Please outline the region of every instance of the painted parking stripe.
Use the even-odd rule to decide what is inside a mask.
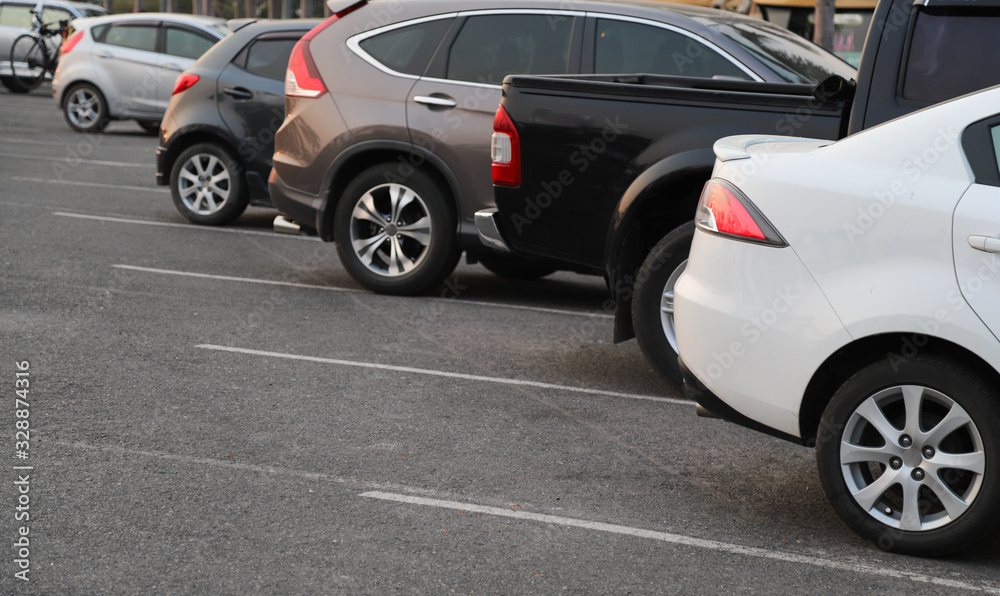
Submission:
[[[28,155],[12,153],[0,153],[0,157],[4,157],[29,160],[39,160],[63,162],[70,166],[79,163],[98,165],[108,165],[120,167],[132,167],[155,168],[155,164],[149,163],[119,162],[114,161],[94,160],[79,158],[61,157],[57,157],[38,155]]]
[[[470,512],[531,521],[654,540],[689,547],[742,556],[767,559],[801,565],[807,565],[851,573],[862,573],[889,579],[899,579],[964,590],[1000,594],[1000,587],[980,585],[887,567],[848,562],[812,555],[802,555],[759,548],[671,533],[612,524],[503,508],[377,491],[368,491],[359,496],[364,497],[437,508]]]
[[[136,219],[92,215],[58,211],[52,215],[64,217],[128,224],[191,229],[210,232],[241,234],[318,241],[316,238],[305,236],[298,236],[253,230],[226,228],[222,228],[214,226],[206,226],[191,224],[183,224]]]
[[[452,298],[436,298],[433,300],[443,302],[469,304],[499,308],[505,308],[566,315],[613,319],[614,315],[603,313],[599,313],[542,307],[498,303]]]
[[[97,183],[76,181],[23,177],[13,176],[13,180],[41,183],[69,185],[112,189],[141,191],[159,193],[170,193],[169,189],[139,186],[120,185]]]
[[[558,390],[580,393],[668,403],[690,407],[694,405],[694,402],[680,399],[610,391],[515,379],[502,378],[417,368],[347,360],[326,358],[207,344],[199,344],[196,348],[251,355],[353,367],[391,371],[508,385]]]
[[[435,491],[395,484],[365,481],[359,479],[277,466],[261,465],[158,451],[133,449],[110,445],[96,445],[75,441],[52,440],[53,444],[80,450],[101,452],[122,456],[136,456],[188,464],[202,465],[221,469],[238,470],[262,474],[295,477],[307,480],[322,481],[373,490],[362,493],[357,496],[393,502],[477,513],[636,537],[737,555],[769,559],[796,564],[804,564],[833,570],[867,574],[894,579],[901,579],[957,589],[1000,595],[1000,588],[989,585],[979,585],[887,567],[840,561],[822,557],[780,552],[676,534],[592,521],[529,512],[433,498],[414,496],[418,494],[435,495]],[[391,493],[386,490],[402,490],[413,494]]]
[[[333,291],[352,292],[364,292],[364,290],[312,284],[305,284],[290,282],[199,273],[134,266],[122,264],[116,264],[112,267],[123,269],[151,273],[219,280],[314,289]],[[599,318],[613,318],[613,315],[580,311],[488,302],[450,298],[431,298],[436,302],[454,303],[495,308],[502,308],[574,316],[579,316]],[[417,297],[413,299],[421,299]]]
[[[361,290],[350,288],[344,288],[314,284],[307,284],[248,278],[178,271],[174,270],[160,269],[126,265],[122,264],[116,264],[112,267],[120,269],[151,273],[171,275],[217,280],[282,286],[291,287],[343,292],[361,292]]]

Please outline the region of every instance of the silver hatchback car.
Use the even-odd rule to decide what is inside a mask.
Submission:
[[[54,98],[72,129],[82,132],[101,131],[111,119],[135,119],[150,135],[158,132],[160,120],[165,112],[177,77],[218,41],[230,33],[223,19],[181,14],[137,13],[76,20],[72,24],[76,31],[63,45],[60,63],[52,84]]]

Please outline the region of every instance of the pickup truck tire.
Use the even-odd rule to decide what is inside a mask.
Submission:
[[[1000,472],[996,463],[1000,458],[1000,411],[994,385],[977,372],[956,361],[937,355],[919,355],[902,360],[883,359],[858,371],[838,388],[823,415],[817,438],[817,464],[822,485],[834,509],[848,526],[884,550],[919,556],[943,556],[974,545],[989,542],[1000,525]]]
[[[677,386],[682,386],[682,377],[679,365],[673,317],[673,287],[686,265],[692,242],[695,227],[692,221],[672,230],[651,250],[636,275],[632,304],[632,321],[638,343],[650,364],[666,379]]]
[[[535,280],[554,273],[557,269],[539,264],[529,259],[511,255],[500,255],[489,254],[478,256],[478,260],[487,270],[501,277],[517,280]]]
[[[397,164],[387,163],[367,168],[347,186],[336,208],[334,227],[335,244],[343,265],[350,275],[365,288],[381,294],[406,295],[418,294],[437,286],[454,270],[461,253],[455,232],[457,225],[449,192],[431,176],[418,169],[403,179],[397,174]]]

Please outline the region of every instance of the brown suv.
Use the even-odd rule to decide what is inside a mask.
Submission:
[[[743,18],[715,10],[677,4],[549,0],[483,0],[470,5],[466,0],[348,1],[329,0],[334,15],[308,33],[292,51],[285,84],[287,117],[275,137],[274,168],[269,179],[270,197],[283,215],[274,221],[276,230],[297,232],[300,227],[336,243],[343,265],[360,284],[379,293],[408,294],[423,292],[441,283],[453,271],[462,250],[502,276],[532,277],[551,272],[544,263],[508,260],[485,249],[475,230],[474,212],[493,206],[490,140],[504,76],[511,74],[621,73],[633,68],[660,74],[676,74],[677,56],[647,51],[656,47],[676,47],[677,38],[698,51],[699,59],[718,66],[703,76],[782,82],[773,71],[764,71],[745,49],[716,31],[717,19]],[[613,44],[602,38],[610,22],[627,33],[616,37]]]

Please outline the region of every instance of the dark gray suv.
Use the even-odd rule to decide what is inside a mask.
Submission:
[[[268,182],[272,200],[284,216],[275,221],[276,230],[295,231],[302,227],[337,245],[343,265],[360,284],[378,293],[417,294],[438,285],[454,268],[462,250],[498,273],[528,277],[552,271],[540,263],[503,261],[486,251],[475,232],[474,212],[493,205],[490,142],[503,79],[507,74],[553,74],[642,72],[677,75],[677,57],[645,52],[650,47],[689,44],[705,65],[702,76],[787,83],[777,68],[752,57],[747,48],[713,28],[719,18],[745,18],[710,9],[667,3],[542,0],[487,0],[471,4],[465,0],[329,1],[334,15],[304,37],[291,53],[286,83],[287,117],[276,135],[274,166]],[[615,25],[617,43],[599,43],[610,22]],[[760,22],[746,17],[747,28]]]
[[[288,58],[295,43],[308,31],[318,24],[320,20],[263,20],[259,21],[229,21],[233,33],[217,44],[177,79],[162,125],[157,155],[156,183],[170,186],[174,203],[180,213],[195,223],[219,225],[231,222],[242,214],[248,205],[271,206],[265,181],[271,169],[275,132],[285,118],[284,81]]]

